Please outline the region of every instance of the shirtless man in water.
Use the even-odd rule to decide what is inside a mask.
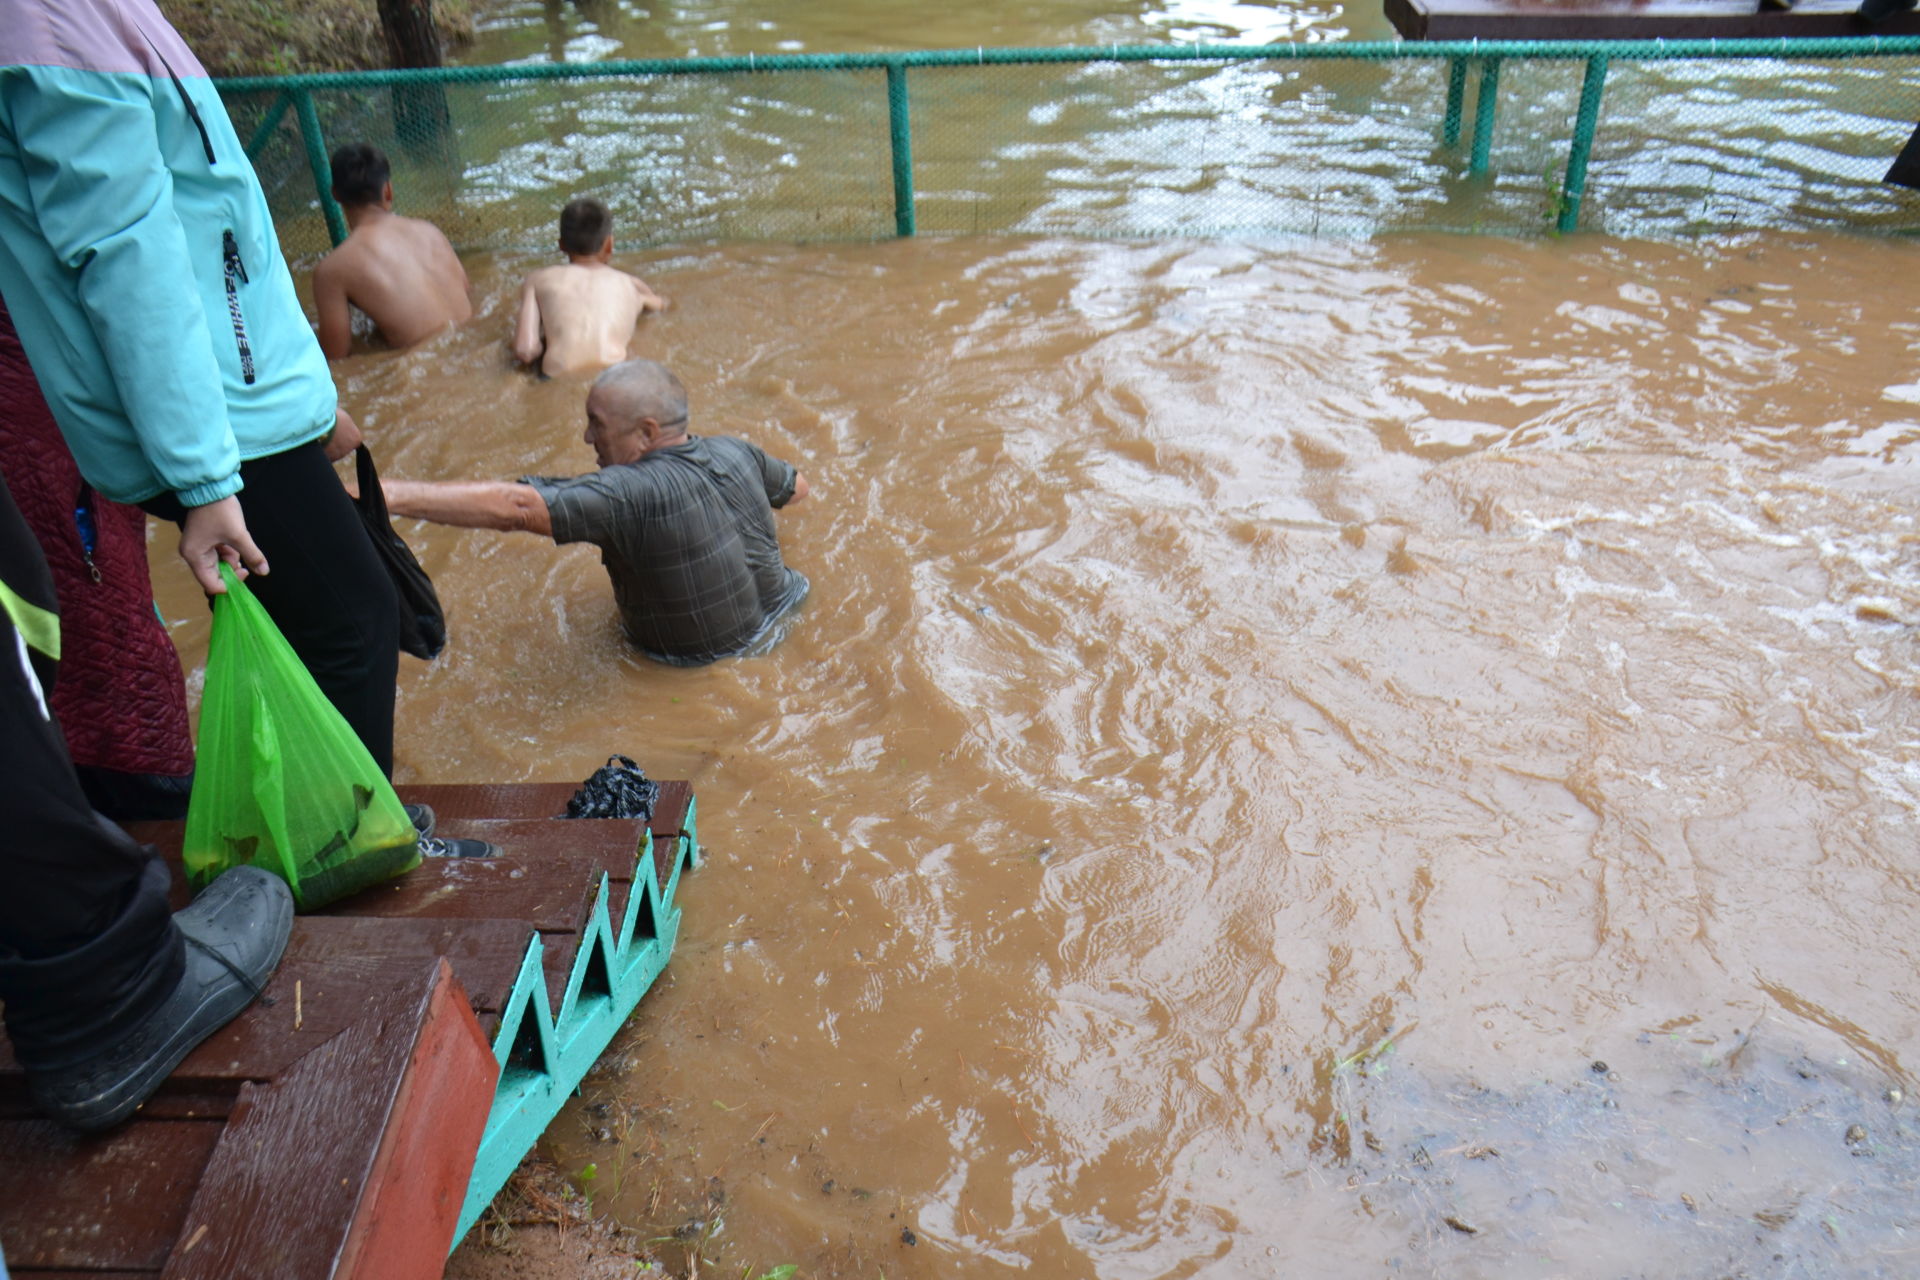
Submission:
[[[565,206],[560,217],[560,247],[570,261],[534,271],[524,284],[513,344],[515,358],[551,376],[582,369],[612,365],[627,359],[636,323],[644,313],[661,311],[666,303],[638,278],[609,265],[613,250],[612,216],[599,201],[579,197]]]
[[[393,214],[393,192],[386,155],[370,145],[358,143],[341,147],[332,157],[333,195],[342,207],[351,234],[319,263],[313,277],[320,345],[330,361],[348,355],[352,339],[351,305],[367,314],[389,345],[408,347],[466,321],[472,314],[467,275],[444,234],[430,223]]]

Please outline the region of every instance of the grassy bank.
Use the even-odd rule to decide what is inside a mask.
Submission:
[[[159,6],[214,76],[366,69],[388,65],[386,51],[374,0],[158,0]],[[448,48],[457,48],[472,38],[475,11],[485,0],[435,0],[433,7],[436,23]]]

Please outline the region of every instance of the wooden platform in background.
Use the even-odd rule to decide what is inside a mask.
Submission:
[[[0,1242],[15,1280],[129,1280],[133,1277],[218,1280],[413,1280],[440,1276],[455,1234],[502,1073],[492,1040],[536,933],[548,1007],[561,1010],[582,938],[593,932],[604,874],[615,921],[629,911],[638,851],[649,848],[660,894],[693,848],[690,786],[666,781],[650,829],[635,821],[558,821],[573,785],[401,787],[402,799],[434,805],[442,834],[484,837],[503,848],[497,860],[429,860],[406,875],[296,921],[285,957],[260,1001],[196,1049],[136,1118],[107,1136],[82,1138],[34,1115],[5,1039],[0,1036]],[[189,900],[178,862],[180,824],[145,824],[134,832],[174,862],[176,906]]]
[[[1895,14],[1869,27],[1856,20],[1858,0],[1801,0],[1793,10],[1758,12],[1755,0],[1385,0],[1385,15],[1402,37],[1412,40],[1455,41],[1689,40],[1694,39],[1805,38],[1920,34],[1920,11]]]

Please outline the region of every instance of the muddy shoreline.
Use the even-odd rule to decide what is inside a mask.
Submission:
[[[248,0],[159,0],[159,7],[213,76],[275,75],[372,69],[387,66],[387,55],[373,0],[303,0],[299,5],[261,5]],[[486,0],[434,0],[434,17],[449,55],[473,41],[476,17],[486,6]]]

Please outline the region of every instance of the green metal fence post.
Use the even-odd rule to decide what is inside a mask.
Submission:
[[[332,243],[337,246],[348,236],[343,214],[331,193],[330,164],[311,90],[302,87],[292,90],[305,150],[321,206],[326,219]]]
[[[1585,187],[1588,165],[1599,117],[1601,99],[1608,67],[1608,57],[1596,54],[1588,59],[1576,124],[1575,134],[1570,151],[1557,226],[1559,233],[1571,232],[1576,228]]]
[[[896,232],[901,238],[915,235],[914,191],[908,92],[905,61],[891,60],[886,64],[895,210]]]
[[[1443,144],[1450,147],[1458,144],[1461,132],[1468,66],[1466,59],[1453,58],[1448,60],[1448,89],[1443,131]]]
[[[255,159],[278,126],[292,104],[290,96],[283,92],[276,97],[273,105],[244,147],[244,154],[251,160]]]
[[[1473,175],[1488,171],[1491,145],[1497,102],[1501,58],[1491,57],[1483,60],[1476,98],[1476,113],[1470,171]]]

